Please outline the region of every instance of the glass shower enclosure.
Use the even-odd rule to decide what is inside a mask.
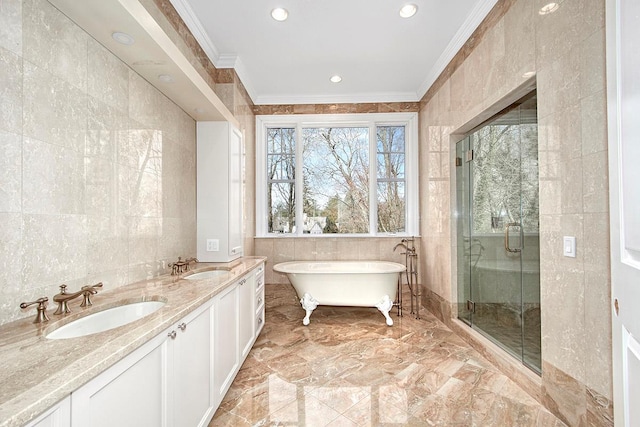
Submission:
[[[458,317],[463,321],[520,360],[538,374],[541,370],[539,215],[538,142],[536,96],[533,92],[473,130],[456,145],[457,251]]]

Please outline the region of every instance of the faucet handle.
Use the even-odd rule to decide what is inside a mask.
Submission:
[[[98,284],[92,285],[83,286],[80,290],[84,290],[83,295],[83,301],[80,305],[81,307],[92,306],[92,302],[91,301],[90,296],[93,295],[97,294],[98,291],[97,288],[102,288],[104,283],[100,282]]]
[[[49,319],[46,313],[46,306],[48,301],[48,297],[43,297],[31,302],[22,302],[19,308],[24,309],[34,304],[38,304],[36,317],[32,323],[40,323],[48,321]]]

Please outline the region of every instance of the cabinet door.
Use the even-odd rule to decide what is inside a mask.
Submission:
[[[166,334],[161,334],[79,389],[72,393],[72,422],[74,426],[109,427],[115,426],[124,427],[155,427],[167,425],[167,397],[166,393],[167,375],[168,338]]]
[[[231,260],[242,254],[242,229],[243,211],[242,206],[243,202],[242,189],[242,167],[243,163],[242,148],[242,135],[240,131],[232,127],[230,132],[229,141],[229,175],[229,228],[228,232],[229,244],[229,255]]]
[[[174,426],[199,426],[206,425],[213,412],[214,402],[212,384],[212,377],[213,361],[212,357],[213,337],[213,329],[212,304],[207,304],[185,318],[185,320],[176,326],[176,337],[173,341],[173,385],[172,389],[173,399],[172,408],[173,412]]]
[[[238,287],[237,283],[216,297],[214,306],[214,392],[217,406],[221,401],[233,380],[239,364],[238,349]]]
[[[29,423],[26,427],[71,427],[71,416],[70,412],[71,408],[70,401],[70,397],[67,397],[40,416],[36,419]]]
[[[258,267],[256,274],[255,285],[256,290],[255,295],[255,312],[256,314],[254,327],[255,325],[254,343],[261,331],[264,326],[265,320],[265,297],[264,274],[264,263]]]
[[[252,348],[255,330],[254,324],[255,318],[254,314],[255,308],[254,300],[255,294],[255,272],[243,279],[239,283],[239,307],[238,311],[239,323],[239,349],[242,362]]]

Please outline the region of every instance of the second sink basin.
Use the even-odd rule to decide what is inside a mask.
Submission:
[[[191,280],[196,280],[212,278],[221,276],[229,273],[229,271],[225,270],[210,270],[192,274],[184,277],[184,279]]]
[[[151,314],[164,306],[166,302],[160,301],[143,301],[118,306],[111,308],[82,317],[63,326],[54,330],[45,337],[49,339],[64,339],[80,337],[112,329],[129,323]]]

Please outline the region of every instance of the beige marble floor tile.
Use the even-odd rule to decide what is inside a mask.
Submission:
[[[417,426],[438,426],[493,427],[514,426],[559,427],[565,425],[555,417],[427,311],[421,311],[421,319],[416,319],[405,310],[401,318],[393,311],[394,326],[388,327],[377,309],[346,307],[319,307],[311,317],[311,324],[305,327],[300,323],[304,313],[291,286],[266,285],[266,324],[259,338],[211,422],[209,426]]]

